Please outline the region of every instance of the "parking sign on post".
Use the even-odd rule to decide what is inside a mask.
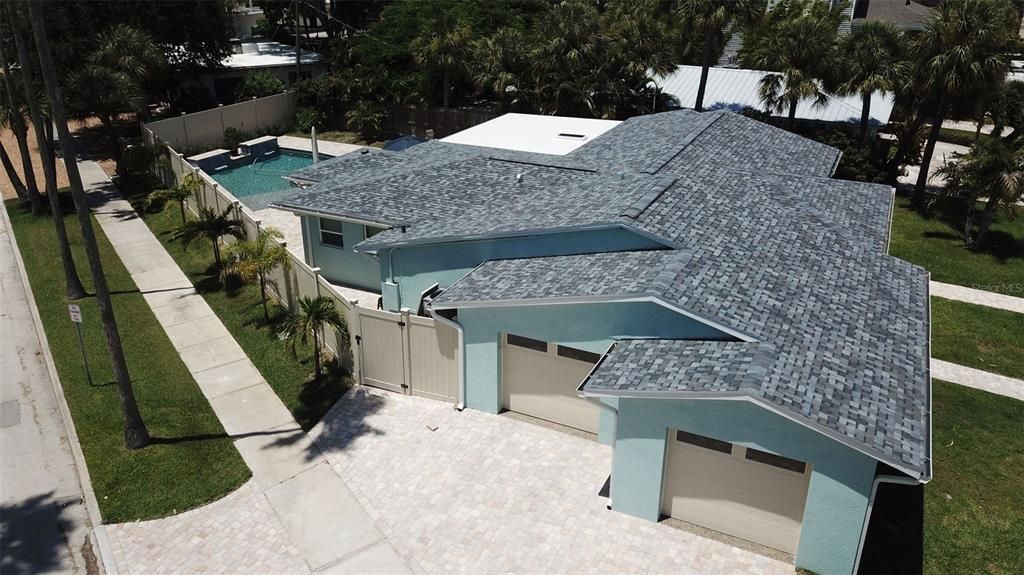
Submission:
[[[76,304],[69,304],[68,309],[71,321],[75,324],[79,342],[81,355],[82,355],[87,380],[90,386],[92,385],[92,381],[88,363],[86,351],[84,346],[84,342],[81,330],[81,325],[83,321],[83,316],[80,306]]]

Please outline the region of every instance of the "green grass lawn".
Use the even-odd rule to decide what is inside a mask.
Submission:
[[[327,131],[321,132],[317,131],[317,140],[359,145],[364,145],[381,148],[388,140],[364,140],[358,133],[350,131]],[[292,131],[285,135],[303,138],[309,138],[310,134],[308,132]]]
[[[311,345],[301,347],[294,358],[289,348],[278,336],[287,311],[271,303],[271,321],[268,326],[264,321],[258,285],[243,284],[229,277],[226,287],[214,269],[212,248],[207,242],[196,241],[185,250],[180,242],[172,239],[174,229],[181,224],[177,203],[163,211],[151,212],[142,209],[141,203],[148,189],[137,182],[119,181],[121,190],[142,214],[143,218],[231,333],[248,356],[304,429],[309,430],[347,390],[352,380],[338,372],[318,381],[310,381],[313,370]]]
[[[925,487],[924,559],[926,573],[937,575],[951,573],[982,573],[1006,575],[1024,572],[1024,553],[1021,538],[1024,526],[1024,402],[937,380],[934,384],[933,438],[934,480]]]
[[[972,146],[975,142],[975,132],[971,131],[949,128],[940,128],[939,141],[965,146]],[[989,134],[982,133],[978,135],[980,140],[988,140],[993,137]]]
[[[925,217],[910,208],[910,198],[897,197],[894,210],[890,248],[891,254],[921,266],[930,271],[933,280],[1016,296],[1024,298],[1024,216],[1024,210],[1018,210],[1019,216],[1011,221],[1001,215],[992,228],[984,246],[976,251],[968,250],[963,244],[961,231],[963,223],[963,204],[950,201],[936,203],[929,218]]]
[[[1024,314],[935,297],[932,297],[932,357],[1012,377],[1024,379]]]
[[[120,407],[95,299],[90,296],[78,301],[84,315],[83,331],[94,384],[86,382],[75,329],[69,320],[64,290],[64,278],[51,217],[33,217],[14,200],[6,203],[56,365],[105,523],[111,523],[157,518],[202,505],[223,496],[245,482],[251,475],[195,382],[97,224],[96,230],[125,352],[140,409],[154,442],[142,450],[124,450]],[[92,284],[76,218],[71,210],[65,219],[79,273],[91,294]]]

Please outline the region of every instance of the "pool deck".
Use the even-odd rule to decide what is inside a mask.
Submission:
[[[335,157],[342,155],[364,148],[365,146],[318,140],[318,152]],[[310,152],[312,151],[312,141],[308,138],[303,138],[292,136],[279,136],[278,141],[279,147],[289,149]]]

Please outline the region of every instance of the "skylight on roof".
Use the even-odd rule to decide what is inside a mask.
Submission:
[[[570,133],[558,133],[557,137],[566,139],[579,140],[585,140],[587,135],[582,134]]]

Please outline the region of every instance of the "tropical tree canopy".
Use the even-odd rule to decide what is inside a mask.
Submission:
[[[946,179],[945,194],[966,199],[968,208],[963,229],[965,243],[973,249],[982,246],[995,216],[1001,211],[1011,218],[1016,216],[1018,202],[1024,198],[1024,148],[1019,143],[996,139],[978,141],[968,153],[944,165],[937,173]],[[979,201],[984,203],[984,208],[979,215],[976,208]]]
[[[228,206],[220,212],[208,207],[201,207],[197,219],[187,221],[175,231],[174,238],[182,240],[185,250],[193,241],[203,238],[211,240],[216,266],[219,270],[223,268],[219,241],[221,237],[230,236],[240,239],[244,237],[240,220],[233,217],[234,207]]]
[[[902,32],[889,23],[880,21],[868,21],[857,26],[840,42],[839,49],[840,56],[839,61],[842,71],[837,91],[842,94],[856,94],[862,98],[861,138],[865,137],[870,114],[871,96],[877,92],[893,92],[904,82],[909,69],[904,52],[905,41]]]

